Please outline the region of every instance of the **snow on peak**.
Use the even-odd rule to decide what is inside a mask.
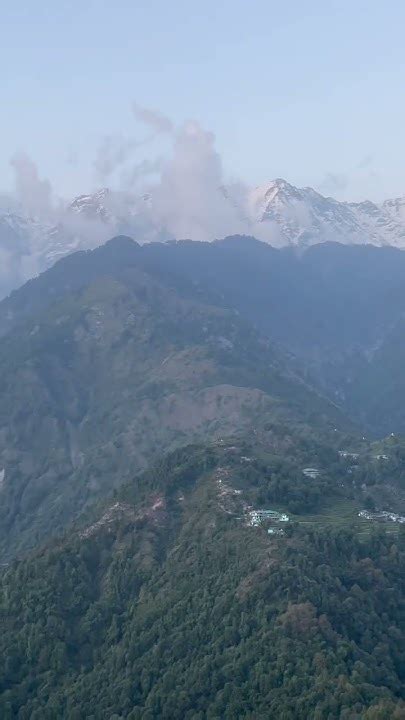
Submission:
[[[298,188],[281,178],[277,178],[248,191],[243,185],[221,186],[213,204],[209,228],[215,238],[237,233],[255,237],[276,247],[288,246],[303,249],[311,245],[328,241],[350,244],[370,244],[405,248],[405,197],[400,197],[377,204],[367,200],[358,203],[340,202],[333,198],[324,196],[310,187]],[[10,198],[0,196],[0,251],[2,262],[0,269],[0,298],[62,257],[77,250],[90,249],[117,235],[127,235],[140,242],[173,239],[173,233],[165,219],[172,217],[169,192],[164,207],[166,214],[159,213],[154,192],[138,196],[101,187],[97,192],[77,196],[65,209],[57,212],[57,220],[45,222],[37,218],[30,217]],[[177,208],[176,213],[184,212],[186,218],[193,214],[193,207],[188,207],[186,198]],[[181,227],[182,218],[175,217]],[[207,235],[206,240],[214,239]]]
[[[93,194],[85,195],[81,195],[74,199],[68,207],[67,211],[78,214],[84,214],[91,217],[98,216],[105,219],[107,215],[105,203],[106,204],[111,194],[109,188],[102,188]]]
[[[251,206],[253,207],[264,208],[271,204],[281,204],[293,199],[300,199],[300,191],[281,178],[279,178],[257,187],[250,193]]]
[[[383,210],[393,217],[396,220],[405,224],[405,196],[402,197],[386,200],[382,205]]]
[[[251,226],[250,232],[259,238],[277,246],[291,246],[304,247],[321,242],[332,241],[347,244],[359,244],[392,245],[405,248],[405,198],[392,201],[387,201],[380,206],[368,201],[357,203],[340,202],[330,197],[325,197],[310,187],[300,188],[291,185],[282,179],[276,179],[251,191],[248,200],[249,215]]]

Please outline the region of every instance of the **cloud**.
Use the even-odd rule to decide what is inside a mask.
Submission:
[[[74,248],[88,248],[97,246],[116,233],[130,233],[140,241],[175,238],[179,239],[210,240],[227,235],[247,231],[243,208],[247,190],[241,183],[229,183],[225,177],[221,158],[215,147],[215,136],[193,120],[178,128],[161,112],[134,104],[134,116],[146,129],[144,138],[110,134],[103,137],[93,162],[97,183],[115,187],[111,191],[100,193],[101,208],[90,198],[84,212],[79,213],[57,198],[50,181],[42,176],[36,165],[27,153],[17,152],[10,161],[14,171],[14,193],[0,201],[25,217],[36,218],[34,223],[23,220],[16,236],[13,230],[7,238],[3,233],[0,239],[0,294],[17,286]],[[67,162],[75,162],[78,156],[68,152]],[[78,186],[77,195],[88,190]],[[153,146],[157,138],[162,141]]]
[[[331,193],[340,192],[347,189],[349,185],[349,178],[346,174],[329,172],[325,176],[323,180],[320,185],[321,191],[325,193]]]
[[[98,177],[104,181],[115,176],[115,183],[119,177],[119,190],[140,195],[146,192],[151,199],[147,206],[134,198],[134,207],[140,207],[139,213],[144,214],[151,227],[151,236],[167,235],[177,238],[190,238],[200,240],[208,240],[245,230],[247,225],[243,221],[242,198],[246,193],[246,188],[240,183],[233,183],[231,191],[224,193],[225,180],[221,159],[215,147],[215,138],[213,134],[203,129],[197,121],[190,121],[177,128],[163,112],[143,107],[134,102],[133,109],[136,119],[148,128],[151,133],[141,141],[121,136],[106,136],[99,148],[94,164]],[[170,142],[165,144],[166,152],[164,156],[154,157],[149,148],[148,156],[143,152],[140,159],[137,150],[151,143],[160,136],[165,136]]]
[[[153,130],[156,134],[166,133],[170,134],[174,132],[174,123],[164,114],[157,110],[143,107],[134,102],[133,101],[132,109],[136,119]]]
[[[149,176],[158,174],[162,168],[163,162],[162,158],[158,157],[153,159],[145,159],[124,169],[121,174],[120,181],[121,188],[127,190],[131,190],[141,185]]]
[[[97,176],[100,180],[105,181],[119,168],[127,162],[129,158],[133,153],[141,144],[133,139],[115,135],[107,135],[102,140],[97,152],[94,162],[94,167]]]
[[[134,102],[132,108],[136,120],[147,127],[150,132],[146,137],[140,140],[133,137],[125,137],[121,135],[106,135],[100,144],[94,162],[94,167],[97,179],[104,182],[110,178],[119,170],[123,170],[121,177],[128,180],[129,187],[134,186],[134,181],[155,171],[158,160],[145,159],[129,168],[128,165],[137,150],[150,144],[160,135],[173,135],[175,129],[171,120],[161,112],[153,109],[143,107]]]
[[[76,148],[75,148],[71,146],[66,150],[66,161],[68,165],[72,166],[76,166],[78,163],[79,158],[79,154]]]
[[[40,180],[37,166],[29,156],[24,152],[18,152],[13,155],[10,161],[11,166],[13,167],[15,179],[15,192],[17,199],[20,204],[29,215],[41,217],[41,218],[50,216],[53,211],[53,203],[51,183],[47,179]]]
[[[372,164],[374,159],[372,154],[368,154],[360,160],[357,166],[357,169],[365,169],[369,168]]]
[[[190,238],[197,240],[211,240],[217,237],[242,231],[242,224],[235,206],[223,192],[224,177],[221,159],[215,148],[215,138],[213,133],[205,131],[197,122],[192,121],[187,123],[175,133],[172,154],[163,166],[160,181],[151,191],[153,211],[159,224],[166,229],[177,239]]]

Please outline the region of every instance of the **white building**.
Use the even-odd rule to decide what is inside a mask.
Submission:
[[[320,475],[320,470],[316,468],[308,467],[309,468],[304,468],[302,472],[306,476],[310,478],[315,479]]]

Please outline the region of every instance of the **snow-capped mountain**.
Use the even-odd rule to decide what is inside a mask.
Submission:
[[[109,198],[112,193],[108,188],[103,188],[93,194],[81,195],[74,199],[68,207],[68,212],[80,216],[86,217],[92,220],[96,218],[100,219],[103,221],[111,221],[111,211],[109,207]]]
[[[103,188],[93,194],[81,195],[74,199],[59,216],[58,221],[48,232],[42,250],[43,264],[48,267],[61,257],[74,251],[91,249],[101,244],[115,234],[138,234],[142,228],[142,212],[146,203],[140,198],[136,198],[124,193],[113,192],[107,188]]]
[[[75,251],[93,249],[115,235],[124,234],[134,237],[139,243],[155,240],[168,240],[171,236],[158,226],[152,217],[151,199],[149,195],[136,196],[103,188],[92,194],[80,195],[64,208],[55,210],[52,217],[46,220],[26,215],[19,205],[0,196],[0,299],[40,272],[48,268],[61,258]]]
[[[245,197],[237,196],[221,187],[218,192],[224,203],[231,205],[241,233],[253,235],[277,247],[291,246],[303,248],[316,243],[331,241],[347,244],[373,244],[378,246],[389,245],[405,248],[405,198],[385,201],[381,206],[368,201],[357,203],[342,202],[322,195],[311,188],[296,188],[281,178],[247,192]],[[135,234],[138,241],[143,242],[160,239],[170,239],[174,237],[169,228],[162,227],[153,200],[153,194],[136,197],[130,194],[113,192],[105,188],[93,194],[79,196],[68,207],[60,226],[53,231],[47,257],[53,261],[58,257],[77,248],[89,248],[103,241],[98,235],[108,236],[112,233]],[[71,239],[68,247],[65,242],[68,235]]]
[[[236,194],[233,188],[218,188],[218,202],[214,203],[210,227],[215,228],[215,211],[221,215],[221,230],[217,230],[217,237],[224,236],[224,217],[232,222],[228,232],[252,235],[276,247],[288,246],[303,249],[313,244],[330,241],[348,244],[370,244],[405,248],[405,197],[385,201],[381,205],[366,201],[359,203],[341,202],[322,195],[311,188],[296,188],[280,178],[242,194],[241,187]],[[141,242],[174,239],[173,228],[167,227],[154,202],[153,192],[147,195],[137,196],[104,188],[95,193],[79,196],[47,220],[29,217],[16,204],[6,203],[0,197],[0,298],[64,256],[75,251],[94,248],[116,234],[127,234]],[[226,212],[221,212],[221,203],[226,204]],[[215,239],[215,235],[205,238],[209,241]],[[184,208],[186,218],[191,214]]]
[[[303,248],[316,243],[331,241],[347,244],[359,244],[390,245],[398,247],[405,247],[405,198],[377,205],[369,201],[358,203],[341,202],[329,197],[325,197],[311,188],[296,188],[280,178],[262,186],[258,187],[249,193],[248,202],[249,217],[252,224],[253,234],[275,246],[295,246]]]
[[[399,197],[401,198],[390,199],[385,201],[382,205],[383,210],[387,213],[391,215],[395,220],[400,222],[405,223],[405,197]]]

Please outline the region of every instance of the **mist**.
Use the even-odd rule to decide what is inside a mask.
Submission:
[[[19,152],[15,153],[9,160],[14,172],[14,195],[17,202],[26,214],[48,220],[53,214],[54,209],[53,207],[52,188],[49,180],[40,178],[38,169],[36,165],[26,152]]]
[[[134,101],[131,108],[133,119],[133,131],[129,133],[107,133],[101,138],[92,161],[93,188],[77,187],[77,199],[59,197],[50,179],[46,177],[27,151],[16,151],[10,160],[14,175],[13,189],[7,194],[8,219],[0,221],[8,227],[2,228],[1,269],[0,279],[3,295],[54,263],[58,259],[77,249],[93,249],[116,234],[128,234],[140,243],[167,239],[209,241],[233,234],[252,233],[252,224],[249,219],[248,186],[227,174],[216,146],[215,135],[193,119],[178,125],[160,110],[144,107]],[[262,228],[257,228],[261,238],[265,232]]]
[[[225,181],[221,158],[215,148],[215,139],[213,134],[204,130],[197,122],[188,122],[175,133],[171,157],[164,164],[160,179],[156,186],[151,188],[152,202],[155,216],[159,224],[167,229],[177,239],[188,238],[196,240],[211,240],[217,237],[242,231],[242,224],[234,207],[224,192]]]
[[[118,193],[134,193],[134,204],[138,197],[147,194],[149,199],[148,206],[143,205],[140,211],[147,217],[150,228],[151,237],[165,233],[174,238],[210,241],[226,234],[241,232],[246,228],[241,207],[245,206],[246,187],[241,183],[230,182],[225,176],[221,158],[215,146],[215,135],[206,130],[195,120],[186,122],[178,127],[161,111],[142,107],[134,102],[132,108],[136,122],[146,130],[146,135],[142,138],[111,136],[105,138],[98,149],[95,167],[98,178],[109,181],[118,188]],[[154,142],[163,137],[165,142],[165,155],[155,154]],[[238,202],[233,202],[232,192],[238,193]],[[230,186],[230,190],[226,193],[224,188]],[[144,156],[139,158],[140,150]]]

